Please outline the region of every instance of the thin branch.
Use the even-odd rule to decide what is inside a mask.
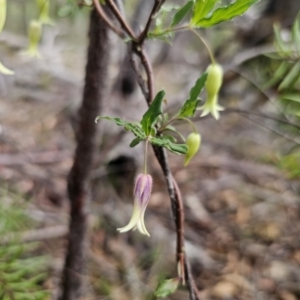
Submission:
[[[151,63],[144,49],[139,46],[138,44],[134,43],[132,43],[131,50],[129,50],[133,52],[130,56],[130,60],[133,68],[136,74],[138,83],[146,100],[148,105],[150,105],[153,100],[154,96],[154,81],[153,72],[151,67]],[[136,63],[133,56],[133,53],[137,55],[139,58],[144,69],[146,73],[147,80],[144,80]]]
[[[200,300],[199,294],[191,273],[189,263],[184,252],[184,215],[182,199],[180,191],[176,182],[174,179],[169,167],[167,155],[164,148],[153,146],[153,149],[164,174],[167,184],[172,208],[173,216],[177,234],[177,241],[176,254],[177,262],[181,268],[181,274],[183,281],[187,283],[191,300]],[[150,106],[153,99],[155,90],[152,65],[144,49],[144,43],[148,33],[153,17],[159,9],[165,0],[156,0],[144,30],[141,34],[138,40],[131,41],[130,54],[130,60],[137,75],[137,80],[146,99],[148,106]],[[123,30],[130,35],[133,34],[127,31],[129,27],[123,17],[116,13],[118,10],[111,5],[110,7],[115,16],[117,17]],[[134,59],[134,54],[138,56],[146,73],[147,80],[144,80],[138,68]],[[111,4],[111,0],[107,1]]]
[[[134,54],[131,49],[131,47],[130,46],[129,53],[129,57],[131,65],[136,75],[136,78],[138,83],[145,98],[146,99],[148,99],[148,90],[147,83],[143,78],[140,72],[139,67],[137,64],[137,63],[134,58]]]
[[[287,120],[285,120],[278,118],[265,114],[258,112],[244,110],[231,108],[226,108],[226,110],[221,114],[232,113],[245,114],[257,116],[263,118],[272,120],[276,122],[288,125],[300,130],[300,125],[293,123]]]
[[[148,99],[146,99],[148,104],[149,106],[153,100],[154,96],[155,87],[154,86],[154,80],[153,73],[152,69],[151,64],[147,55],[144,49],[142,48],[140,52],[139,50],[139,54],[141,61],[141,62],[145,70],[147,76],[148,94]]]
[[[184,265],[183,269],[184,273],[184,278],[189,290],[190,300],[200,300],[200,297],[192,275],[190,270],[190,266],[186,256],[184,252],[184,218],[183,205],[181,197],[180,191],[174,179],[169,167],[168,160],[166,152],[164,148],[160,147],[153,146],[154,153],[161,167],[167,183],[168,191],[171,202],[172,211],[176,229],[177,235],[177,244],[176,251],[177,261],[182,267],[182,261],[184,261]]]
[[[141,45],[142,45],[147,37],[152,21],[162,5],[165,1],[166,0],[155,0],[153,7],[146,24],[144,29],[140,35],[138,39],[138,43]]]
[[[122,39],[126,38],[126,36],[122,30],[114,25],[111,21],[107,16],[103,9],[102,8],[99,2],[99,0],[93,0],[94,5],[98,13],[102,19],[110,29]]]
[[[131,39],[136,40],[136,38],[134,33],[130,26],[126,21],[119,10],[115,3],[111,0],[107,0],[107,4],[111,10],[111,11],[118,21],[122,28],[128,35]]]
[[[257,120],[255,120],[246,115],[247,114],[240,113],[240,115],[249,120],[262,127],[283,138],[296,144],[296,145],[300,145],[300,142],[298,142],[294,139],[287,136],[271,128],[270,128],[264,124],[260,122],[257,122]]]

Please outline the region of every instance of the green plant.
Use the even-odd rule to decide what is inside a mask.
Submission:
[[[40,283],[44,280],[46,275],[45,270],[45,263],[46,261],[44,256],[37,256],[34,252],[37,248],[38,244],[34,243],[28,244],[21,244],[20,239],[21,236],[18,234],[26,228],[28,229],[33,228],[33,224],[24,212],[24,208],[23,205],[17,204],[15,198],[13,203],[7,204],[3,204],[6,195],[2,192],[0,195],[1,200],[0,211],[0,236],[3,237],[4,241],[0,248],[0,299],[7,300],[42,300],[48,298],[49,292],[43,289]]]

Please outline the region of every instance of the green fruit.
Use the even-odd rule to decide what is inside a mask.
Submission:
[[[186,142],[187,147],[188,145],[188,151],[186,154],[185,159],[184,166],[187,166],[188,165],[190,161],[198,151],[201,143],[201,135],[198,133],[192,133],[187,137]]]

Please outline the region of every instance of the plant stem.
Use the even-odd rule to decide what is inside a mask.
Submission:
[[[149,142],[148,137],[145,142],[144,157],[144,174],[147,174],[147,162],[148,150],[148,146]]]
[[[191,27],[188,28],[201,40],[201,41],[205,46],[207,49],[210,56],[211,61],[214,65],[216,62],[212,52],[209,47],[207,43],[196,30]]]
[[[192,128],[194,133],[197,133],[197,131],[193,123],[190,119],[183,117],[181,117],[176,120],[184,120],[190,124]]]

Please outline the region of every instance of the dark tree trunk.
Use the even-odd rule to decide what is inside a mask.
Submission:
[[[89,194],[90,172],[93,165],[93,160],[96,148],[96,142],[97,126],[94,119],[99,115],[107,81],[108,57],[109,45],[107,28],[95,10],[92,10],[90,18],[89,43],[84,92],[81,106],[79,110],[79,119],[78,128],[76,134],[77,147],[75,152],[74,163],[70,171],[68,179],[68,192],[71,206],[69,230],[69,241],[67,250],[62,282],[62,300],[73,300],[78,299],[83,295],[86,264],[87,230],[87,217],[89,201]]]

